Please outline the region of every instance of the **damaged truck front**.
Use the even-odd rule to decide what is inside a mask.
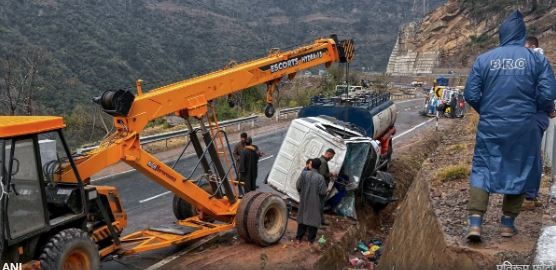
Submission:
[[[360,196],[364,201],[376,209],[381,209],[394,199],[393,194],[395,184],[391,175],[387,172],[393,151],[392,146],[392,139],[395,132],[396,107],[387,94],[374,94],[355,100],[344,100],[336,98],[326,99],[318,98],[312,99],[312,105],[306,107],[301,110],[297,119],[293,120],[291,124],[267,179],[268,184],[275,189],[286,194],[293,202],[299,202],[299,195],[296,189],[296,182],[303,169],[307,159],[319,157],[327,148],[335,149],[336,155],[328,164],[331,172],[337,172],[338,176],[331,191],[327,197],[327,206],[339,214],[356,218],[354,208],[356,196]]]

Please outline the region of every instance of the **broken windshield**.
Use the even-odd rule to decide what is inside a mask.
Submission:
[[[371,144],[367,142],[363,142],[359,143],[347,143],[347,150],[341,172],[345,177],[349,178],[349,183],[348,181],[346,189],[354,189],[358,187],[365,164],[369,161],[367,159]]]

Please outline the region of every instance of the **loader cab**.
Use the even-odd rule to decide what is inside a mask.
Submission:
[[[52,236],[51,234],[65,228],[74,227],[82,227],[87,212],[84,201],[84,188],[80,179],[75,183],[57,183],[55,178],[63,163],[69,162],[74,164],[61,130],[65,126],[62,119],[58,117],[0,117],[0,253],[2,262],[26,262],[36,257],[37,251]]]

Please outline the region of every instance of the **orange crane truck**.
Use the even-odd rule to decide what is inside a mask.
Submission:
[[[2,265],[20,263],[27,269],[98,269],[102,259],[112,255],[120,256],[155,250],[185,243],[213,234],[236,228],[241,237],[248,241],[264,246],[276,244],[286,231],[287,211],[285,202],[279,197],[270,193],[254,192],[243,194],[241,183],[235,179],[235,167],[225,132],[219,129],[213,100],[223,97],[227,97],[253,86],[267,84],[265,116],[271,117],[274,113],[272,98],[278,83],[283,77],[294,78],[297,72],[324,64],[327,68],[334,62],[350,63],[354,55],[353,40],[340,40],[334,35],[288,51],[273,50],[265,57],[231,66],[217,71],[161,87],[143,93],[141,80],[137,81],[136,94],[123,90],[108,90],[93,100],[101,106],[103,111],[113,116],[114,131],[103,140],[97,149],[84,155],[77,155],[70,152],[62,131],[66,125],[61,117],[45,116],[0,116],[0,251]],[[146,229],[121,236],[127,224],[127,216],[115,187],[92,185],[90,179],[95,174],[121,160],[174,193],[173,209],[177,220],[174,224]],[[151,120],[172,114],[183,117],[189,127],[189,144],[193,145],[201,166],[208,177],[210,186],[201,188],[191,177],[186,177],[141,148],[139,135]],[[53,146],[48,139],[56,138]],[[192,121],[200,127],[194,130]],[[198,136],[200,131],[204,146]]]

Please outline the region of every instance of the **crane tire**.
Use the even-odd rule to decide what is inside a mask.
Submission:
[[[197,215],[198,213],[197,209],[188,202],[182,199],[175,194],[174,193],[173,204],[173,213],[177,220],[182,220]],[[212,194],[212,188],[208,182],[204,182],[198,186],[209,194]],[[207,215],[203,215],[203,220],[209,222],[213,222],[214,218]]]
[[[275,244],[282,238],[285,233],[287,228],[288,216],[287,207],[285,201],[277,195],[269,193],[264,193],[266,194],[257,197],[250,206],[249,209],[247,219],[247,228],[249,235],[253,242],[261,246],[267,246]]]
[[[252,191],[254,192],[249,192],[245,194],[240,203],[238,209],[236,213],[236,229],[240,237],[247,242],[251,242],[251,239],[247,230],[247,215],[249,208],[252,203],[254,199],[263,194],[262,192]]]
[[[196,210],[191,204],[177,196],[178,195],[174,194],[173,201],[173,213],[177,220],[182,220],[196,215],[197,214]]]
[[[91,239],[85,231],[75,228],[70,228],[61,231],[51,237],[44,247],[39,258],[41,269],[48,270],[56,270],[60,269],[65,270],[98,270],[100,266],[99,252],[96,244]]]

